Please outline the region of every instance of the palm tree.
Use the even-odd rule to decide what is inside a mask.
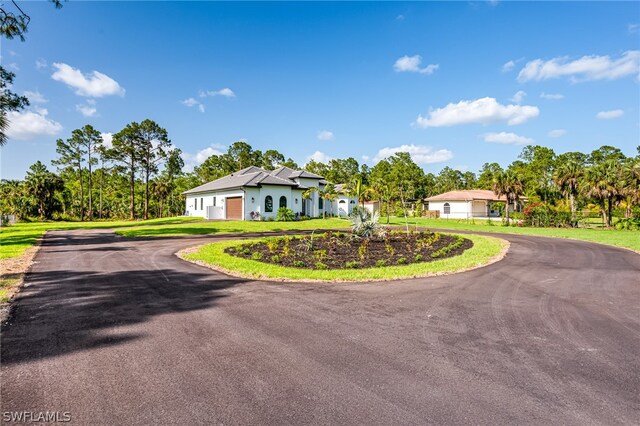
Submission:
[[[509,207],[519,200],[520,196],[523,195],[524,191],[523,185],[521,181],[513,171],[507,170],[507,171],[496,173],[493,183],[493,191],[498,197],[505,196],[506,200],[505,216],[506,220],[506,225],[508,226],[510,222],[509,215]]]
[[[333,215],[333,209],[332,202],[336,199],[338,195],[335,189],[335,186],[331,183],[327,183],[324,188],[319,191],[319,194],[321,198],[330,203],[331,214]],[[325,214],[326,208],[323,211],[323,218],[326,218]]]
[[[592,166],[586,170],[585,177],[582,189],[585,195],[595,199],[599,202],[604,223],[606,227],[611,227],[611,215],[614,202],[621,196],[620,185],[620,164],[617,160],[611,159]]]
[[[632,208],[635,205],[640,205],[640,157],[627,163],[623,166],[622,173],[622,194],[626,199],[626,203],[625,218],[631,218]]]
[[[373,189],[364,185],[361,177],[358,177],[347,184],[345,188],[345,192],[350,196],[355,197],[361,202],[362,208],[364,208],[365,199],[373,194]]]
[[[576,223],[576,210],[575,199],[579,192],[579,185],[581,180],[584,175],[584,171],[581,165],[575,161],[569,161],[559,166],[556,171],[554,176],[554,180],[560,191],[569,198],[571,211],[571,221],[573,227]]]
[[[302,193],[302,198],[304,203],[305,201],[303,200],[311,200],[314,192],[319,192],[318,188],[316,187],[310,187]],[[312,205],[311,212],[306,212],[308,216],[312,217],[313,215],[313,207]]]

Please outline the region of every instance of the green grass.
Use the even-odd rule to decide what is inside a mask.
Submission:
[[[418,277],[460,271],[486,264],[504,249],[506,242],[496,238],[473,235],[463,235],[474,242],[474,246],[458,256],[424,263],[361,269],[319,270],[314,270],[279,266],[229,255],[223,251],[229,247],[267,240],[263,239],[219,242],[202,246],[197,251],[183,256],[187,260],[202,262],[232,275],[256,279],[280,279],[304,281],[320,280],[325,281],[355,281],[386,280]]]
[[[625,231],[612,229],[558,228],[545,228],[504,226],[499,222],[495,222],[491,225],[487,224],[486,220],[475,221],[443,219],[408,218],[411,226],[417,225],[423,227],[501,233],[551,237],[563,238],[580,240],[627,248],[635,251],[640,252],[640,231]],[[392,217],[390,223],[394,225],[405,225],[405,218]],[[386,218],[381,218],[381,223],[386,223]]]
[[[0,281],[0,303],[5,303],[9,301],[10,296],[9,289],[17,284],[21,280],[18,278],[2,278]]]
[[[335,218],[331,219],[316,219],[301,221],[286,222],[250,221],[223,221],[207,222],[189,223],[172,226],[146,226],[117,230],[116,233],[129,237],[169,236],[232,233],[265,232],[274,231],[297,230],[332,229],[347,228],[351,225],[348,220]]]
[[[144,221],[103,221],[81,222],[41,222],[19,223],[9,226],[0,228],[0,260],[20,256],[40,238],[47,231],[54,230],[90,229],[93,228],[113,228],[138,226],[142,223],[146,224],[161,225],[170,225],[203,220],[199,218],[175,217],[170,218],[155,219]]]

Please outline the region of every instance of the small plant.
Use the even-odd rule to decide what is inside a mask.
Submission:
[[[402,257],[397,260],[397,264],[402,265],[402,264],[406,264],[407,263],[407,259],[404,257]]]
[[[273,253],[278,249],[279,245],[279,241],[276,239],[267,239],[265,243],[270,253]]]
[[[288,258],[291,253],[290,245],[291,239],[290,237],[283,237],[282,242],[283,240],[283,245],[281,251],[283,256]]]
[[[416,254],[414,258],[415,262],[421,262],[423,259],[423,255],[421,254]]]
[[[358,254],[361,260],[364,260],[365,257],[368,249],[368,239],[364,239],[360,245],[358,249]]]
[[[277,213],[276,220],[279,221],[294,221],[296,217],[292,209],[291,209],[284,207],[280,207]]]
[[[303,261],[297,260],[293,262],[293,266],[296,267],[304,267],[305,265],[305,263]]]
[[[382,267],[386,266],[386,261],[382,259],[378,260],[377,260],[375,264],[376,267]]]
[[[321,250],[315,250],[314,253],[314,257],[319,261],[326,259],[327,255],[327,251],[323,249]]]
[[[254,260],[262,260],[263,258],[263,254],[260,252],[256,252],[258,251],[251,253],[251,259]]]
[[[251,211],[250,214],[251,221],[252,220],[260,221],[261,220],[261,216],[259,212],[255,211]]]
[[[385,238],[384,243],[385,245],[385,249],[390,256],[392,256],[395,254],[395,250],[393,246],[390,243],[388,238]]]
[[[281,259],[279,255],[274,255],[272,256],[271,257],[271,261],[275,263],[280,263]]]
[[[378,223],[379,219],[379,215],[377,211],[372,215],[365,209],[354,209],[351,214],[352,228],[352,233],[359,236],[359,237],[368,238],[379,235],[381,228]]]
[[[311,235],[307,238],[302,238],[298,246],[301,250],[310,251],[313,249],[314,243],[314,235],[315,231],[312,231]]]
[[[345,268],[350,269],[356,269],[360,266],[360,262],[353,260],[355,261],[347,261],[345,264]]]
[[[240,249],[240,253],[247,256],[251,254],[251,250],[247,247],[242,247],[244,248]]]
[[[316,262],[315,264],[315,268],[319,270],[323,270],[328,269],[328,266],[325,264],[321,262]]]

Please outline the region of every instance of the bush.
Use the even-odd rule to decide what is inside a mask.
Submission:
[[[397,264],[402,265],[402,264],[406,264],[407,263],[407,259],[404,257],[402,257],[397,260]]]
[[[305,265],[303,261],[297,260],[293,262],[293,266],[296,267],[304,267]]]
[[[625,218],[618,220],[618,221],[615,225],[615,229],[620,230],[640,230],[640,218]]]
[[[251,259],[254,260],[262,260],[263,256],[264,255],[260,252],[255,252],[251,253]]]
[[[292,209],[291,209],[284,207],[280,207],[277,213],[276,220],[279,221],[294,221],[296,217]]]
[[[367,209],[354,209],[350,215],[352,224],[351,225],[353,234],[363,238],[369,238],[374,236],[378,236],[384,233],[385,231],[378,223],[379,219],[379,215],[376,211],[372,216]]]
[[[328,266],[325,264],[321,262],[316,262],[315,264],[315,268],[319,270],[323,270],[328,269]]]
[[[276,255],[272,255],[274,256],[271,256],[271,261],[275,263],[279,263],[281,260],[280,256]]]
[[[347,261],[345,264],[345,268],[350,269],[356,269],[360,266],[360,262],[353,260],[355,261]]]
[[[421,254],[416,254],[414,258],[415,262],[421,262],[423,259],[423,255]]]
[[[386,266],[386,261],[382,259],[381,259],[377,261],[376,260],[375,266],[378,267],[382,267]]]

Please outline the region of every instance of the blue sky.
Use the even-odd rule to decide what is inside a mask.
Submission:
[[[640,142],[640,2],[421,2],[335,3],[87,2],[68,1],[60,11],[43,2],[22,2],[31,20],[26,42],[1,40],[2,65],[17,73],[13,91],[27,94],[33,102],[29,110],[14,116],[8,145],[1,149],[2,178],[22,178],[29,165],[38,160],[48,163],[55,158],[55,139],[69,137],[72,130],[89,123],[105,134],[117,132],[130,122],[151,118],[167,129],[174,144],[183,150],[189,168],[238,140],[245,140],[256,149],[276,149],[303,165],[310,157],[320,159],[353,157],[372,166],[377,160],[400,150],[409,151],[426,172],[436,172],[447,166],[476,172],[484,162],[497,162],[505,166],[516,159],[525,144],[533,143],[553,148],[558,153],[576,150],[588,152],[604,144],[615,145],[631,156]]]

